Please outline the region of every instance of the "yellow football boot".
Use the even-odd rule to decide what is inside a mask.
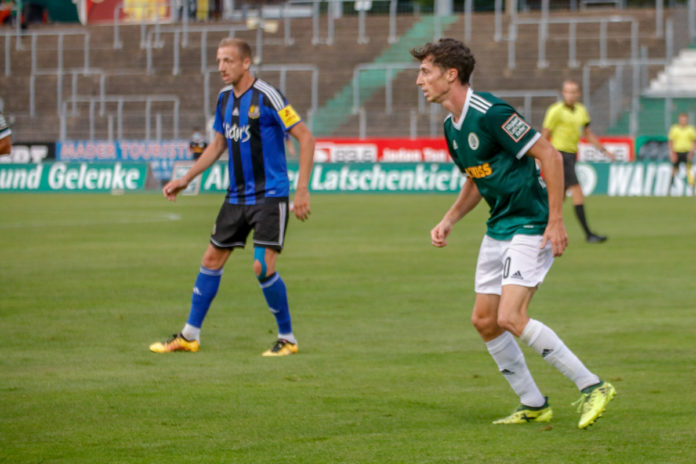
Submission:
[[[166,353],[178,351],[182,351],[195,352],[199,351],[200,347],[198,340],[194,340],[190,341],[183,337],[181,333],[174,334],[165,342],[157,342],[150,345],[149,348],[152,352],[159,353]]]
[[[548,402],[548,398],[545,398],[545,404],[540,407],[533,407],[521,405],[511,414],[508,416],[494,421],[493,424],[504,424],[506,425],[511,424],[521,424],[533,422],[548,422],[552,419],[553,413]]]
[[[593,387],[591,391],[584,392],[581,398],[573,404],[578,404],[578,411],[581,415],[578,425],[578,429],[584,429],[594,423],[604,412],[608,403],[613,399],[616,394],[616,390],[613,385],[607,382],[603,382]]]
[[[272,347],[261,354],[265,357],[281,356],[285,356],[295,354],[298,352],[298,343],[292,343],[287,340],[283,339],[278,339]]]

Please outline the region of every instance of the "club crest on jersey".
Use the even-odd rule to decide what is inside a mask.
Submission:
[[[248,116],[251,119],[258,119],[260,116],[260,110],[259,106],[251,105],[249,109]]]
[[[519,142],[522,138],[530,129],[530,125],[523,119],[517,114],[513,114],[501,127],[515,142]]]
[[[470,132],[468,136],[468,143],[470,147],[473,151],[478,149],[480,144],[478,136],[474,133]]]

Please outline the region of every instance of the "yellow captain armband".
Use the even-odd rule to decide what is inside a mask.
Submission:
[[[278,114],[282,121],[286,129],[288,129],[297,123],[301,121],[300,116],[296,112],[291,105],[287,105],[278,112]]]

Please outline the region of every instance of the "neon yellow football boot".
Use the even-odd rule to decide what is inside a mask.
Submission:
[[[616,396],[616,390],[613,385],[607,382],[600,382],[599,384],[584,390],[580,399],[572,404],[578,404],[578,411],[581,415],[577,428],[584,429],[593,424],[604,412],[608,403]]]
[[[291,343],[290,341],[283,339],[278,339],[275,343],[272,348],[269,349],[262,353],[262,356],[266,357],[285,356],[295,354],[298,352],[298,343]]]
[[[493,424],[497,425],[502,424],[506,425],[513,424],[521,424],[533,422],[548,422],[552,419],[553,413],[548,402],[548,398],[545,398],[545,404],[540,407],[533,407],[521,405],[511,414],[508,416],[494,421]]]
[[[152,352],[159,353],[166,353],[178,351],[182,351],[195,352],[199,351],[200,347],[198,340],[194,340],[190,341],[183,337],[181,333],[174,334],[165,342],[157,342],[150,345],[149,348]]]

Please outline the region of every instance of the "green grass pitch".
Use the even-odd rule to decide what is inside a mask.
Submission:
[[[587,209],[590,225],[611,238],[602,245],[586,245],[568,200],[564,208],[571,243],[531,303],[530,314],[550,325],[593,371],[614,383],[619,393],[602,419],[585,432],[576,428],[578,416],[571,404],[579,396],[573,385],[525,346],[528,362],[542,391],[549,396],[556,416],[549,425],[493,426],[489,422],[510,412],[518,402],[469,322],[475,261],[487,214],[483,204],[456,226],[448,247],[436,250],[429,244],[429,231],[455,199],[450,195],[314,195],[311,220],[304,224],[292,218],[278,268],[287,284],[300,355],[284,358],[262,358],[259,354],[273,342],[276,328],[252,272],[252,249],[234,252],[226,267],[220,291],[204,325],[200,353],[150,354],[148,344],[181,329],[187,316],[192,285],[222,196],[183,197],[173,205],[157,194],[98,195],[1,194],[0,199],[0,462],[16,463],[420,463],[696,463],[695,327],[696,201],[692,198],[588,198]]]

